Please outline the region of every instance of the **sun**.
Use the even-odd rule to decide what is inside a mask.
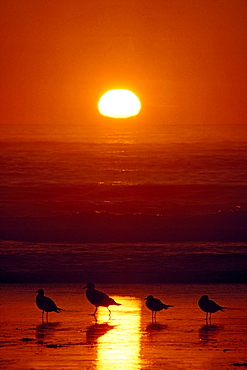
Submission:
[[[114,118],[126,118],[137,115],[140,111],[141,105],[139,98],[132,92],[128,90],[122,89],[113,89],[115,90],[110,90],[105,93],[100,99],[98,103],[98,110],[102,115]]]

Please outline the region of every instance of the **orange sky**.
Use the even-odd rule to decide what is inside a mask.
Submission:
[[[98,117],[97,104],[99,98],[107,89],[116,88],[132,89],[140,98],[143,106],[140,118],[151,123],[153,117],[159,117],[164,123],[247,123],[247,0],[89,0],[0,0],[1,31],[1,123],[48,123],[83,123],[87,117]]]

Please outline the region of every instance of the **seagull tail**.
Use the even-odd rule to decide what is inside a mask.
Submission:
[[[115,302],[111,304],[113,305],[120,306],[121,304],[114,301]]]
[[[120,306],[121,304],[114,301],[115,302],[111,304],[113,305]]]
[[[117,305],[118,306],[122,304],[116,302],[115,300],[111,298],[109,303],[111,303],[108,305]]]
[[[60,308],[57,307],[55,312],[60,313],[62,311],[66,311],[64,309]]]

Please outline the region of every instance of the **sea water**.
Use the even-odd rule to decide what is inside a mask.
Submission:
[[[3,281],[64,281],[65,277],[70,281],[84,280],[89,277],[95,280],[105,281],[113,278],[117,280],[162,282],[191,281],[242,282],[246,280],[246,267],[247,151],[247,125],[185,125],[169,126],[162,124],[96,124],[85,122],[81,126],[65,125],[61,126],[37,125],[9,126],[2,125],[1,148],[1,229],[2,249],[5,258],[2,273]]]
[[[2,125],[1,148],[1,205],[5,216],[42,215],[65,213],[105,211],[115,213],[141,213],[150,214],[159,213],[190,212],[195,211],[200,213],[217,211],[219,207],[225,210],[246,208],[247,158],[247,125],[221,125],[211,126],[190,125],[168,126],[164,125],[134,126],[89,126],[60,126],[36,125],[10,126]]]
[[[133,283],[206,283],[246,283],[247,249],[247,242],[197,242],[135,243],[51,243],[8,241],[1,241],[2,280],[6,282],[39,283],[70,282],[85,283],[89,281],[110,283],[115,282],[132,284]]]

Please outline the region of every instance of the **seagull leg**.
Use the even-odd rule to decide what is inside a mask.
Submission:
[[[96,308],[93,314],[93,316],[96,316],[96,314],[98,307],[96,305]]]
[[[153,324],[156,323],[156,311],[152,311],[152,322]]]
[[[42,324],[44,321],[44,311],[42,311]]]
[[[107,308],[109,312],[109,318],[111,318],[111,312],[108,306]]]

